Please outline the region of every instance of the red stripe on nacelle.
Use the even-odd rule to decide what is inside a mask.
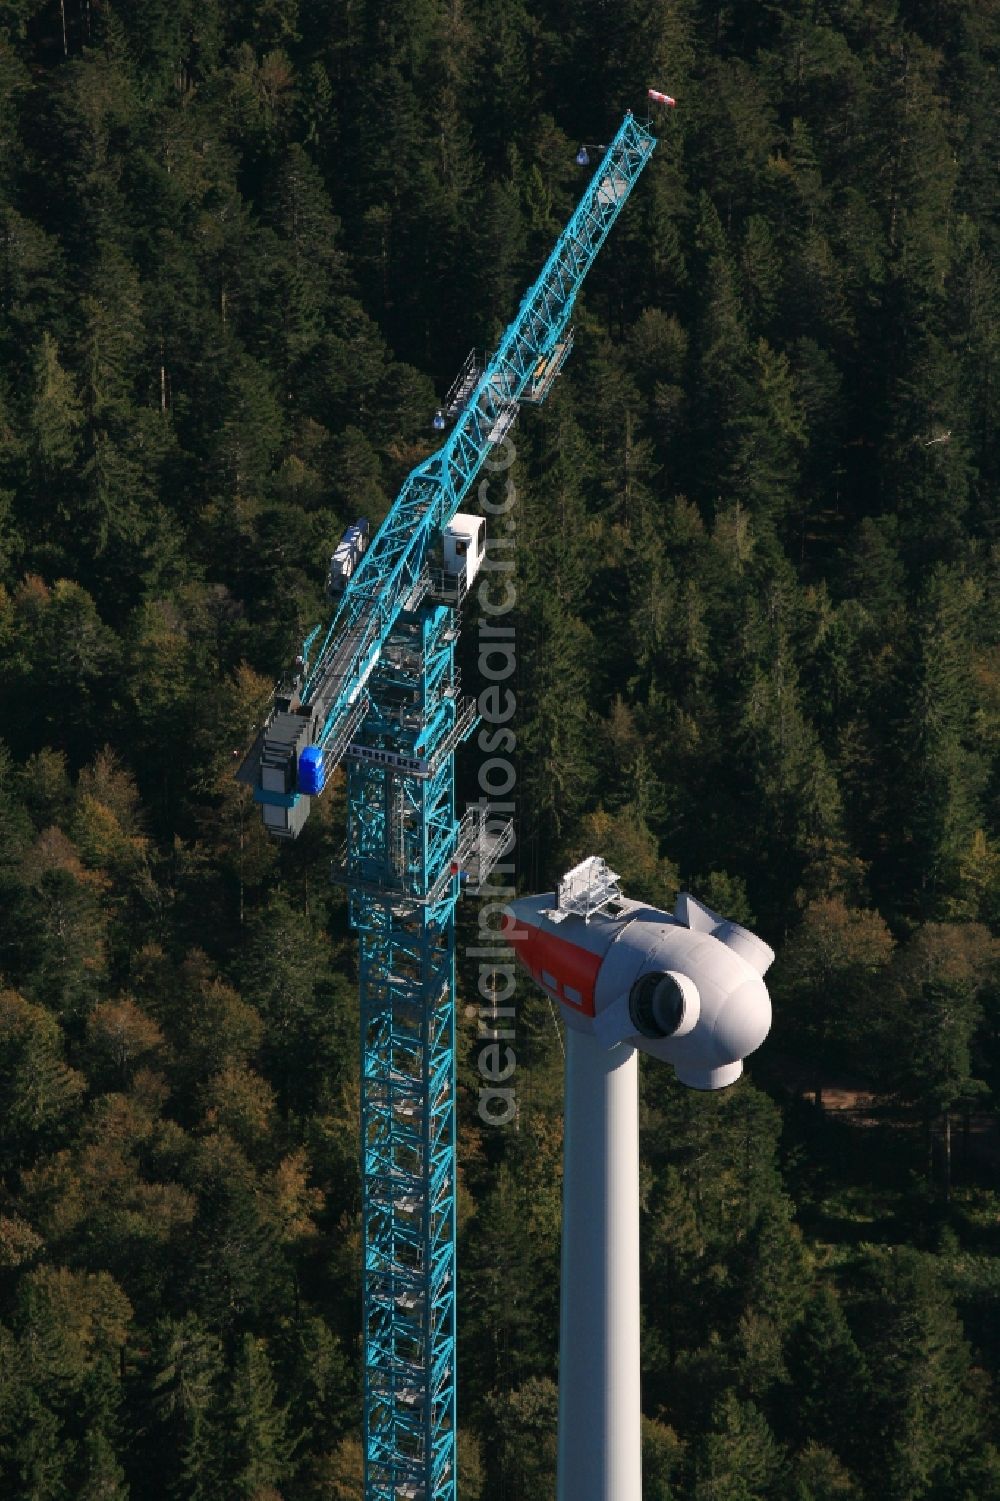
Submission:
[[[594,991],[602,960],[602,955],[592,953],[566,940],[549,926],[537,927],[506,916],[504,922],[504,936],[513,948],[519,961],[540,984],[543,970],[556,980],[560,1002],[578,1013],[591,1017],[595,1015]],[[577,1003],[565,994],[566,985],[580,994],[581,1000]]]

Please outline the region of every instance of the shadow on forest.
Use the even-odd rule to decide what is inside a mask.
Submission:
[[[855,1108],[827,1108],[772,1078],[763,1082],[781,1109],[784,1125],[782,1141],[783,1171],[786,1184],[797,1204],[797,1218],[808,1239],[843,1248],[866,1244],[915,1244],[931,1249],[946,1226],[959,1237],[963,1251],[972,1254],[996,1254],[1000,1237],[994,1216],[971,1216],[965,1201],[967,1189],[988,1190],[996,1183],[997,1122],[991,1117],[977,1117],[954,1133],[952,1164],[952,1194],[946,1201],[942,1186],[940,1142],[932,1140],[932,1170],[928,1170],[928,1140],[923,1122],[893,1105],[870,1096]]]

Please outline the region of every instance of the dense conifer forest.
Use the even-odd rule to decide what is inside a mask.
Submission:
[[[668,905],[682,884],[775,946],[776,1029],[737,1087],[697,1096],[651,1068],[642,1084],[645,1501],[998,1501],[1000,982],[1000,711],[998,7],[976,0],[0,0],[0,1491],[16,1501],[339,1501],[360,1497],[358,1063],[355,944],[328,866],[343,829],[343,789],[334,787],[293,847],[271,844],[233,770],[278,676],[323,611],[326,560],[347,521],[382,518],[405,472],[435,447],[429,419],[470,345],[489,348],[514,312],[587,180],[573,158],[659,85],[680,102],[578,305],[576,350],[547,406],[517,427],[517,784],[520,881],[542,890],[582,853],[603,852],[633,894]],[[525,984],[517,1005],[516,1121],[491,1128],[477,1114],[476,967],[463,965],[460,1013],[460,1494],[463,1501],[540,1501],[554,1494],[562,1059],[554,1017]],[[476,685],[475,629],[466,630],[465,685]]]

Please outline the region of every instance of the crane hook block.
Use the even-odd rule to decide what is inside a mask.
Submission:
[[[311,744],[303,750],[299,758],[297,779],[299,792],[311,796],[319,795],[324,789],[326,773],[322,748]]]

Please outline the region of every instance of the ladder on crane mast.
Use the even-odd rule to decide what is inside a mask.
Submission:
[[[507,436],[522,403],[544,402],[572,347],[571,316],[576,295],[657,141],[629,111],[595,171],[581,200],[491,358],[482,367],[472,353],[446,399],[453,427],[444,445],[412,471],[348,583],[324,635],[318,628],[304,642],[294,678],[277,690],[271,710],[236,776],[252,788],[269,830],[278,839],[295,839],[337,764],[347,763],[347,838],[331,876],[347,887],[349,919],[358,934],[361,1013],[361,1108],[365,1501],[456,1501],[455,908],[462,891],[479,889],[513,845],[513,827],[474,804],[460,819],[455,810],[454,752],[479,723],[475,703],[461,697],[454,658],[461,590],[444,588],[433,552],[492,450]]]

